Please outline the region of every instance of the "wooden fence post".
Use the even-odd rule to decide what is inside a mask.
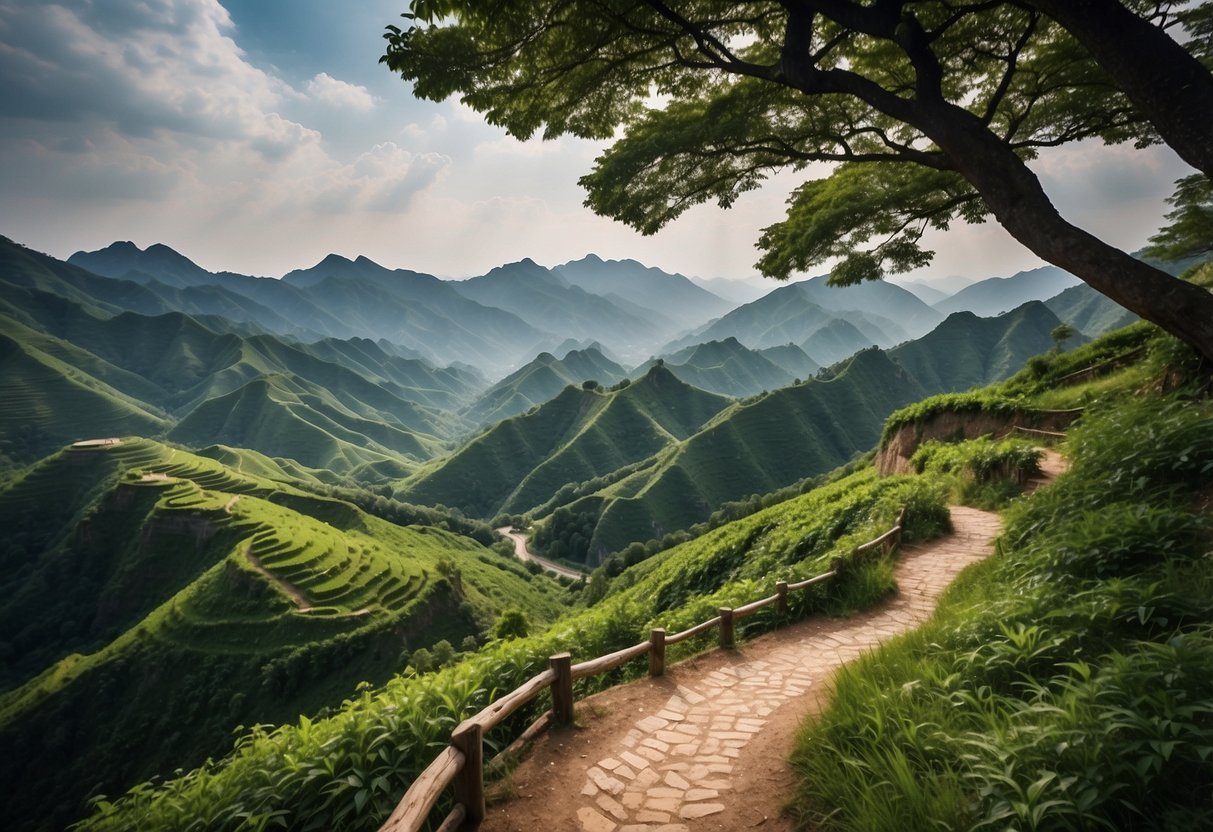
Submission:
[[[777,581],[776,586],[777,600],[776,604],[778,613],[785,616],[789,611],[788,602],[788,581]]]
[[[570,725],[573,720],[573,700],[571,662],[571,653],[563,652],[550,657],[550,668],[556,672],[556,678],[552,684],[552,694],[554,722],[558,725]]]
[[[666,631],[662,628],[652,628],[650,636],[650,642],[651,646],[648,657],[649,663],[649,677],[659,677],[664,674],[665,664],[665,643]]]
[[[463,805],[465,812],[463,828],[476,829],[485,816],[485,803],[483,773],[483,740],[482,727],[479,722],[467,721],[459,725],[452,734],[451,744],[464,754],[465,760],[464,766],[454,778],[455,801]]]
[[[720,622],[720,648],[730,648],[734,646],[734,632],[733,609],[726,607],[719,608]]]

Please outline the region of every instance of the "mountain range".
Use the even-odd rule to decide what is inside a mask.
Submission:
[[[892,373],[873,412],[925,393],[959,389],[1007,377],[1030,356],[1053,346],[1048,334],[1061,320],[1038,302],[1003,318],[981,319],[968,311],[947,317],[901,287],[879,282],[838,289],[821,277],[786,285],[692,330],[631,370],[611,357],[635,349],[638,332],[670,332],[648,309],[677,310],[685,323],[729,305],[687,280],[627,261],[609,262],[591,256],[550,270],[525,260],[461,282],[334,256],[277,280],[207,272],[167,247],[119,244],[62,263],[5,241],[0,246],[0,359],[3,365],[0,454],[17,465],[94,434],[155,436],[195,448],[247,448],[312,482],[373,484],[412,502],[449,505],[474,516],[543,511],[597,495],[577,508],[607,520],[594,541],[594,558],[624,543],[699,521],[722,501],[777,488],[842,462],[872,441],[868,434],[881,417],[864,420],[815,403],[811,422],[840,421],[852,436],[814,463],[796,461],[772,475],[769,461],[734,466],[736,488],[690,473],[684,499],[672,501],[673,483],[688,470],[678,465],[711,420],[716,438],[735,433],[716,424],[751,415],[772,392],[834,384],[835,393],[872,373],[821,369],[875,346],[885,349],[909,379]],[[446,341],[464,341],[464,357],[502,348],[501,330],[489,328],[471,348],[466,321],[511,321],[523,339],[555,340],[537,328],[547,319],[565,320],[562,358],[543,350],[492,385],[484,377],[492,368],[456,362],[441,366],[418,354],[451,351],[429,337],[412,340],[410,322],[429,327],[466,313],[465,326]],[[1049,302],[1088,336],[1125,320],[1102,297],[1079,285]],[[1031,295],[1048,275],[983,281],[961,291]],[[301,336],[304,331],[343,329],[379,337]],[[823,440],[792,428],[796,441],[819,446]],[[624,289],[642,303],[592,291]],[[237,304],[244,317],[198,312],[202,308],[228,311]],[[593,333],[613,336],[613,347],[591,339]],[[279,331],[290,310],[294,335]],[[680,502],[678,511],[640,505]],[[754,445],[754,429],[735,432]]]

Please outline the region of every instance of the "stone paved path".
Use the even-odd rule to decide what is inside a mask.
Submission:
[[[751,744],[771,743],[785,754],[790,738],[764,735],[770,716],[783,704],[825,684],[839,666],[885,640],[928,619],[942,590],[967,566],[989,555],[1001,522],[997,515],[969,508],[951,508],[955,534],[919,547],[906,547],[895,567],[899,593],[880,607],[849,619],[806,622],[792,638],[778,639],[763,647],[761,639],[743,648],[744,658],[677,686],[659,711],[640,718],[607,745],[615,751],[560,773],[568,791],[579,788],[574,820],[545,828],[591,832],[690,832],[725,810],[738,773],[736,761]]]

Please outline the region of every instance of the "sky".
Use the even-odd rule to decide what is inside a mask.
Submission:
[[[603,144],[573,139],[518,142],[454,99],[438,103],[414,100],[407,84],[379,64],[384,26],[398,21],[408,0],[0,0],[0,234],[60,258],[122,240],[167,244],[208,269],[274,276],[313,265],[330,252],[448,277],[467,277],[528,257],[549,267],[593,253],[608,259],[632,258],[673,272],[708,278],[753,276],[759,230],[780,219],[795,176],[782,175],[725,211],[712,204],[696,208],[650,238],[586,210],[577,178],[589,171]],[[1086,145],[1054,150],[1032,164],[1064,216],[1129,251],[1139,247],[1158,228],[1173,181],[1187,172],[1168,150]],[[1042,264],[992,222],[928,236],[937,260],[913,278],[1003,276]]]

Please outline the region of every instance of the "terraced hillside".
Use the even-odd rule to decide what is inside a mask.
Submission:
[[[341,702],[362,681],[378,684],[400,670],[408,650],[481,636],[504,608],[522,603],[536,623],[552,619],[560,608],[560,589],[468,538],[430,527],[397,527],[346,503],[308,493],[250,471],[287,475],[268,458],[213,449],[246,470],[142,438],[129,438],[63,450],[26,470],[0,490],[0,525],[9,531],[0,547],[0,631],[6,633],[0,688],[0,741],[14,752],[0,764],[0,786],[8,796],[17,828],[59,828],[82,810],[81,800],[92,790],[118,791],[186,756],[195,764],[225,748],[234,725],[287,721]],[[58,795],[63,804],[48,812],[38,795]]]
[[[548,630],[522,638],[498,640],[456,667],[433,674],[401,676],[348,702],[328,719],[302,722],[271,733],[249,732],[220,765],[195,770],[162,787],[148,784],[97,807],[84,830],[125,829],[134,819],[153,828],[177,828],[191,822],[206,830],[235,825],[235,813],[280,817],[284,828],[377,829],[406,787],[446,741],[450,726],[546,666],[547,655],[569,649],[579,661],[632,643],[652,625],[678,630],[710,616],[717,606],[734,605],[766,593],[775,579],[797,580],[821,572],[835,555],[844,555],[854,541],[891,522],[901,505],[909,501],[916,508],[909,535],[921,537],[936,533],[944,513],[940,498],[928,485],[901,478],[880,478],[870,469],[839,483],[779,505],[652,558],[600,588],[606,594],[590,609],[576,609]],[[868,603],[890,590],[887,567],[859,566],[854,584],[795,594],[796,614]],[[522,709],[505,729],[491,734],[489,744],[498,744],[548,705],[540,702]],[[770,610],[745,620],[739,631],[765,630],[776,621]],[[702,638],[670,650],[671,659],[702,649],[707,642]]]

